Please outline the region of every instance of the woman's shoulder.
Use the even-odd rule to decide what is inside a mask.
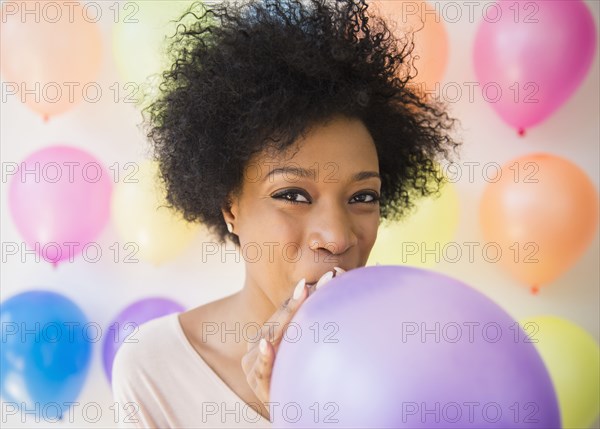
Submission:
[[[115,358],[112,375],[112,387],[114,400],[123,406],[132,405],[135,410],[136,427],[252,427],[269,428],[270,424],[241,399],[210,366],[204,358],[211,354],[203,356],[194,348],[185,334],[193,335],[195,325],[209,317],[206,305],[185,312],[161,317],[141,325],[135,334],[130,337],[131,341],[123,344]],[[233,413],[226,410],[238,410]],[[217,362],[209,359],[213,363]]]
[[[163,342],[167,339],[161,336],[165,335],[169,335],[169,338],[172,338],[173,334],[177,332],[179,318],[181,313],[172,313],[150,320],[139,325],[135,331],[127,338],[127,342],[131,344],[142,344],[146,343],[148,344],[152,343],[155,339],[160,338]]]
[[[113,375],[117,370],[126,373],[133,368],[137,371],[143,370],[145,366],[156,366],[161,364],[169,353],[177,346],[178,339],[177,337],[178,319],[179,313],[173,313],[151,320],[139,325],[124,339],[115,356],[113,366]]]

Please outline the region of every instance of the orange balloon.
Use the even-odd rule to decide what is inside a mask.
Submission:
[[[597,191],[585,173],[576,164],[557,156],[544,153],[537,153],[515,159],[502,167],[500,178],[487,186],[483,194],[480,210],[480,220],[485,240],[501,248],[502,256],[498,261],[518,280],[530,286],[534,294],[541,287],[556,279],[576,262],[591,242],[598,227],[599,204]]]
[[[417,71],[413,84],[428,91],[434,91],[437,82],[442,81],[448,62],[448,35],[443,20],[437,12],[434,6],[425,1],[404,0],[396,1],[387,1],[375,0],[369,3],[369,9],[373,7],[376,14],[384,18],[387,22],[396,23],[397,27],[390,28],[398,38],[403,38],[407,31],[414,31],[414,49],[411,55],[416,58],[413,64]]]
[[[1,11],[0,44],[1,69],[7,89],[22,102],[45,118],[65,112],[85,96],[94,101],[99,96],[95,80],[100,68],[102,46],[101,35],[95,20],[100,19],[95,8],[83,8],[83,4],[76,2],[61,2],[31,1],[29,2],[3,2]]]

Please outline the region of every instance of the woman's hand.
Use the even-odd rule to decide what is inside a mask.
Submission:
[[[248,344],[248,350],[242,359],[242,367],[246,375],[247,382],[253,390],[258,399],[265,403],[269,402],[270,383],[274,359],[286,328],[298,309],[307,297],[333,277],[346,271],[335,266],[335,271],[329,271],[322,276],[315,285],[306,285],[304,278],[297,284],[292,297],[286,300],[261,328],[260,341]]]

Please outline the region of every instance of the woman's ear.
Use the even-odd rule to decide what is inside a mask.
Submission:
[[[238,204],[238,200],[237,196],[229,194],[226,198],[222,206],[221,211],[223,215],[224,221],[231,224],[235,228],[237,217],[238,209],[239,205]]]

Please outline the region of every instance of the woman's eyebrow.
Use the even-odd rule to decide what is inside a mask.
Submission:
[[[315,171],[297,167],[279,167],[272,170],[267,174],[263,180],[264,181],[276,174],[285,174],[289,173],[303,178],[310,178],[314,180],[315,175]],[[381,180],[380,173],[373,171],[363,171],[356,173],[352,176],[350,181],[360,181],[375,177]]]
[[[276,174],[287,174],[289,173],[293,175],[299,176],[303,178],[310,178],[314,179],[315,175],[315,171],[297,167],[279,167],[272,170],[267,174],[263,180],[265,182],[268,178]]]
[[[378,172],[372,171],[364,171],[357,173],[352,176],[351,181],[360,181],[368,179],[373,177],[378,178],[381,180],[380,174]]]

